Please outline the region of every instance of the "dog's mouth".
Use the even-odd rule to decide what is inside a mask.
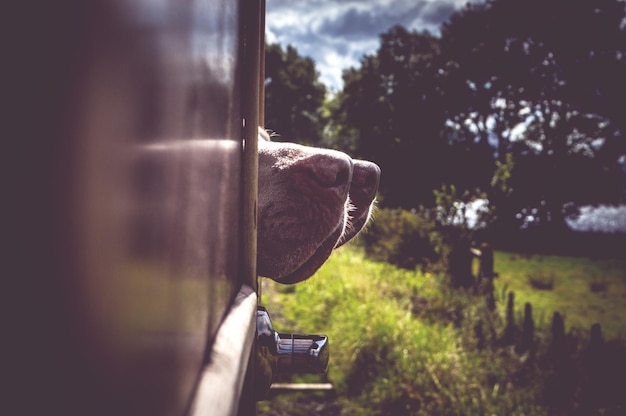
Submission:
[[[278,279],[273,279],[284,284],[294,284],[307,279],[313,275],[324,263],[328,259],[344,232],[345,227],[344,223],[336,228],[336,230],[328,236],[311,256],[294,271]]]
[[[367,209],[359,209],[350,204],[346,204],[346,211],[344,211],[344,222],[337,227],[320,245],[309,258],[293,271],[284,276],[273,279],[284,284],[294,284],[305,280],[312,276],[325,262],[330,256],[333,250],[345,244],[357,235],[368,221],[370,217],[373,207],[373,203],[368,200]],[[348,213],[348,206],[350,206],[353,214],[351,219]]]

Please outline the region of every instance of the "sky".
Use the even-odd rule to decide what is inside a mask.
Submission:
[[[266,0],[266,42],[271,43],[278,43],[284,48],[288,45],[294,46],[300,55],[312,58],[320,75],[320,81],[333,91],[342,89],[342,71],[351,67],[358,67],[361,57],[375,52],[379,45],[379,34],[387,31],[393,26],[399,24],[410,30],[427,31],[438,36],[440,24],[445,21],[457,10],[463,7],[469,1],[465,0]]]

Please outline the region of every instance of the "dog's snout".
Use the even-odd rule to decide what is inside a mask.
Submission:
[[[353,163],[351,158],[344,154],[339,152],[317,155],[308,161],[309,173],[314,180],[320,187],[337,191],[344,198],[346,198],[352,178],[353,172]]]
[[[352,181],[352,190],[361,195],[365,201],[372,200],[375,196],[378,189],[381,169],[377,165],[368,161],[358,160],[354,162],[354,169]]]
[[[317,148],[284,142],[271,142],[262,130],[258,144],[259,156],[259,189],[258,208],[257,269],[261,275],[271,278],[280,283],[290,284],[302,281],[312,276],[326,260],[333,250],[351,240],[365,227],[371,216],[380,176],[380,168],[372,162],[354,160],[341,151]]]

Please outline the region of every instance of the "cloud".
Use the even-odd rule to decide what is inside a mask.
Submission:
[[[375,52],[379,45],[379,35],[387,31],[394,25],[402,25],[411,30],[422,31],[426,30],[438,35],[440,25],[455,11],[465,4],[466,0],[310,0],[306,1],[280,0],[266,0],[266,38],[268,42],[294,46],[301,55],[309,56],[314,60],[322,82],[334,90],[340,89],[342,85],[341,73],[346,69],[358,66],[362,57]]]
[[[370,37],[374,34],[379,34],[386,31],[395,24],[401,24],[405,25],[412,20],[405,15],[398,15],[391,13],[380,13],[380,11],[373,8],[367,9],[359,9],[352,7],[347,10],[342,14],[332,17],[324,19],[317,29],[321,33],[327,36],[339,36],[348,40],[357,38]]]
[[[438,26],[449,18],[459,7],[455,2],[431,2],[428,7],[424,9],[424,14],[420,17],[425,23]]]

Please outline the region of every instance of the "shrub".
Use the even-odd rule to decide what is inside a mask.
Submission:
[[[554,276],[548,275],[544,275],[540,274],[538,275],[527,275],[527,279],[530,285],[534,288],[538,290],[553,290],[555,282]]]
[[[425,268],[434,263],[439,259],[438,253],[440,244],[434,231],[435,223],[422,211],[410,211],[399,209],[379,209],[375,216],[375,220],[364,235],[363,240],[367,255],[373,260],[387,262],[406,269],[413,269],[418,266]]]
[[[609,285],[606,281],[598,279],[593,279],[593,280],[589,282],[589,288],[591,292],[596,293],[603,293],[608,291]]]

